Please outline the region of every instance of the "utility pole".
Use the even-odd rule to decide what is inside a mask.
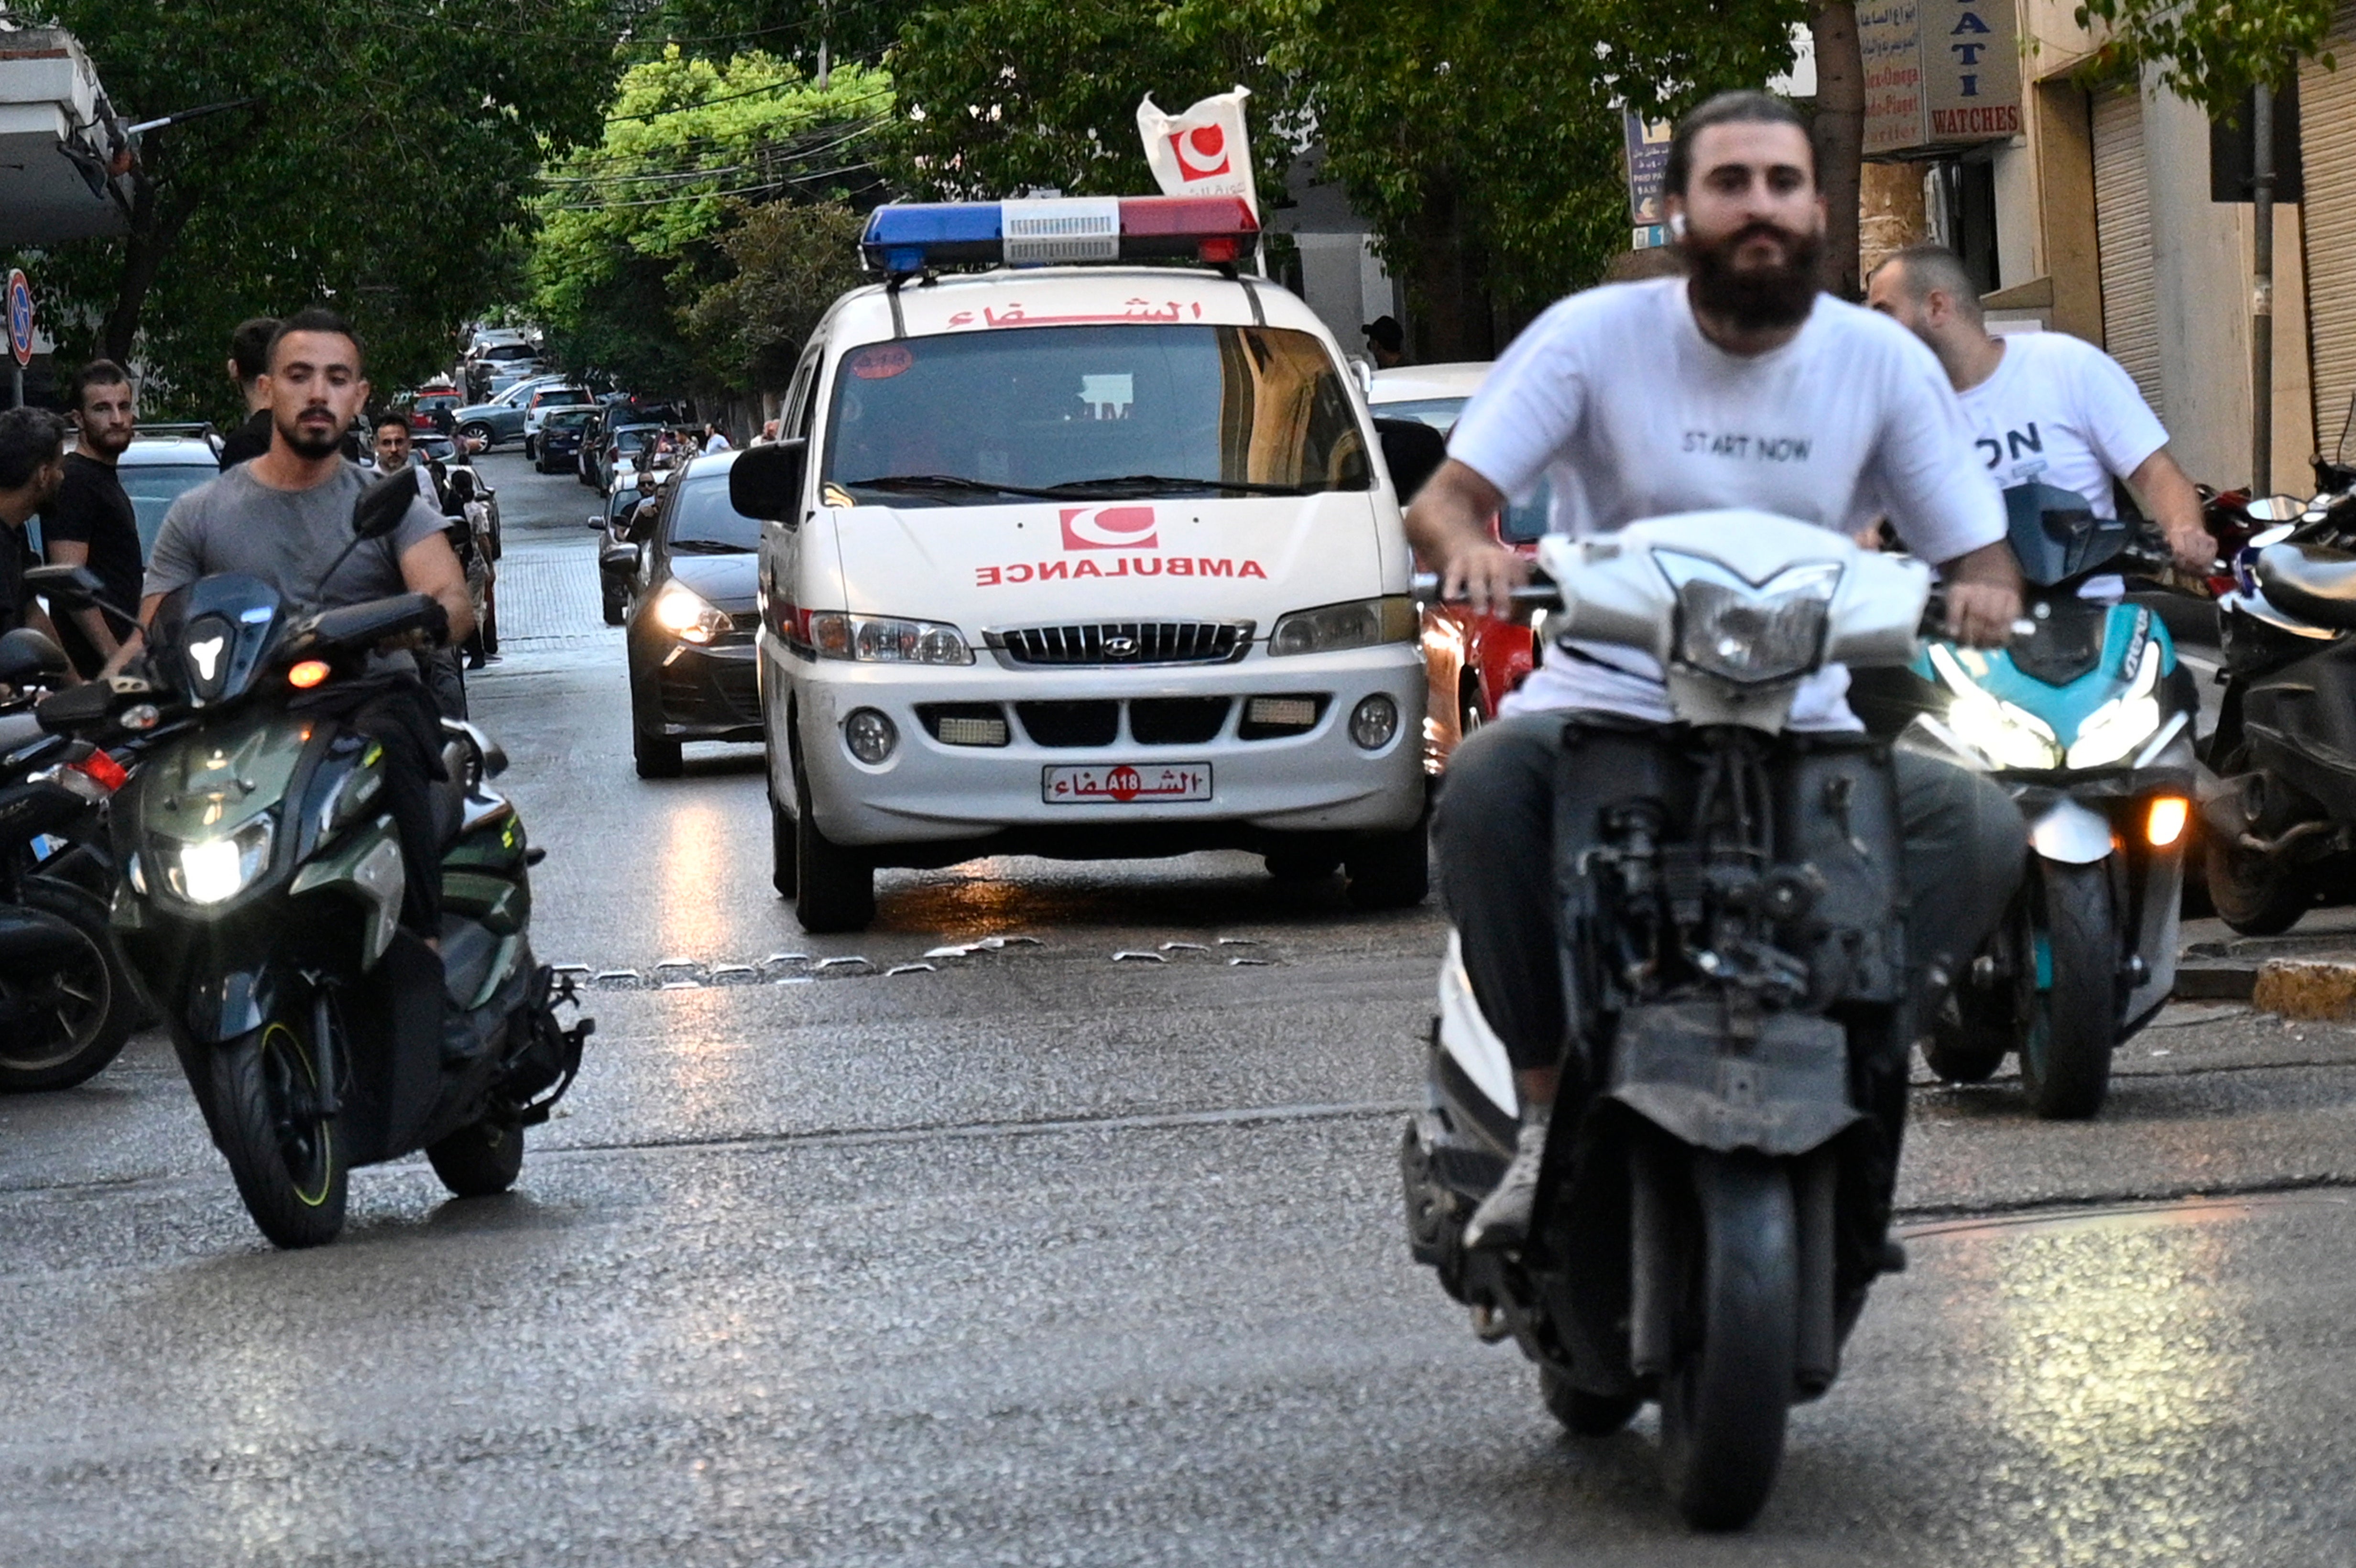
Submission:
[[[2272,493],[2272,421],[2275,167],[2274,97],[2271,87],[2262,80],[2254,87],[2252,103],[2252,176],[2254,226],[2254,276],[2251,312],[2251,347],[2253,472],[2250,494],[2259,497]]]

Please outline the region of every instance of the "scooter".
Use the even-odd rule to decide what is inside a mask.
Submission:
[[[2026,1101],[2040,1118],[2088,1118],[2104,1103],[2114,1052],[2167,1002],[2175,982],[2187,832],[2194,785],[2196,695],[2179,669],[2169,627],[2147,602],[2091,602],[2079,592],[2091,579],[2165,568],[2168,554],[2126,519],[2095,517],[2080,496],[2043,485],[2025,485],[2007,491],[2010,544],[2027,585],[2026,617],[2008,647],[1984,652],[1933,639],[1925,645],[1897,702],[1911,714],[1898,745],[1994,776],[2019,804],[2029,825],[2029,862],[2019,898],[1932,1025],[1924,1059],[1948,1083],[1981,1083],[2017,1051]]]
[[[27,714],[0,710],[0,1092],[66,1089],[93,1077],[119,1054],[144,1007],[110,929],[106,901],[65,872],[77,843],[92,834],[101,805],[126,776],[112,757],[85,742],[45,736]],[[62,678],[68,665],[62,650],[37,632],[20,628],[0,636],[0,687],[16,693],[39,689]]]
[[[2242,504],[2252,532],[2233,562],[2234,585],[2220,601],[2226,688],[2201,795],[2210,895],[2220,916],[2237,932],[2260,936],[2286,931],[2322,896],[2344,891],[2356,875],[2356,489],[2301,501],[2270,496]]]
[[[447,848],[438,869],[444,905],[440,956],[398,923],[409,867],[382,803],[382,748],[309,696],[365,677],[371,649],[416,633],[440,638],[447,619],[432,597],[410,593],[308,613],[254,578],[220,574],[166,595],[150,626],[143,671],[59,693],[40,705],[45,726],[91,736],[132,730],[148,736],[145,756],[111,813],[123,874],[112,918],[125,955],[163,1008],[179,1061],[252,1218],[274,1244],[303,1248],[333,1240],[344,1222],[349,1169],[423,1149],[443,1184],[460,1197],[501,1192],[519,1178],[527,1127],[543,1122],[576,1075],[591,1020],[560,1028],[555,1009],[575,999],[530,955],[529,866],[539,859],[512,805],[488,787],[506,758],[478,729],[447,719],[434,804]],[[97,581],[82,568],[44,568],[27,574],[56,603],[94,603]],[[466,1019],[471,1050],[444,1051],[444,997]],[[398,526],[400,507],[369,514],[364,498],[355,543]]]
[[[1759,512],[1711,512],[1640,521],[1601,539],[1542,540],[1538,559],[1561,602],[1541,634],[1643,652],[1664,667],[1675,725],[1656,728],[1566,715],[1566,741],[1588,764],[1559,774],[1556,859],[1565,969],[1578,1005],[1529,1243],[1516,1253],[1464,1249],[1464,1223],[1502,1175],[1515,1143],[1518,1106],[1510,1060],[1474,998],[1451,935],[1428,1060],[1426,1107],[1407,1126],[1400,1157],[1411,1248],[1491,1340],[1511,1337],[1536,1364],[1547,1408],[1575,1434],[1617,1432],[1648,1399],[1660,1403],[1663,1468],[1680,1513],[1699,1529],[1740,1528],[1765,1503],[1784,1446],[1788,1406],[1826,1392],[1873,1277],[1898,1263],[1886,1240],[1911,1030],[1895,782],[1887,742],[1864,734],[1795,732],[1784,727],[1800,681],[1829,662],[1882,666],[1912,660],[1932,583],[1921,562],[1863,551],[1838,533]]]

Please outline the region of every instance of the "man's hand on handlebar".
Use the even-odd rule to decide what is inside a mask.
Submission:
[[[1503,545],[1484,541],[1455,551],[1439,564],[1440,597],[1444,602],[1462,603],[1478,613],[1499,615],[1513,613],[1513,591],[1529,580],[1528,563]]]
[[[1505,496],[1474,470],[1452,458],[1443,463],[1417,494],[1405,519],[1410,544],[1438,574],[1442,600],[1463,603],[1478,613],[1510,614],[1513,591],[1528,580],[1528,565],[1495,538],[1492,525],[1505,503]]]
[[[2019,574],[2008,544],[1999,539],[1944,564],[1947,633],[1957,642],[1974,647],[2001,647],[2011,638],[2014,624],[2023,613]]]

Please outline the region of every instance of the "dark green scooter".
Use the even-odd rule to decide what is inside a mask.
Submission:
[[[115,853],[123,869],[112,919],[124,953],[166,1014],[178,1058],[250,1214],[274,1244],[299,1248],[332,1241],[343,1224],[349,1169],[423,1150],[444,1185],[461,1197],[501,1192],[519,1176],[524,1128],[541,1122],[575,1077],[592,1020],[559,1027],[555,1008],[574,1000],[531,955],[529,866],[538,860],[513,805],[488,786],[507,763],[499,749],[473,726],[444,720],[446,782],[434,786],[444,840],[442,956],[397,923],[409,868],[382,801],[381,747],[340,721],[326,694],[364,677],[371,652],[389,640],[446,630],[445,613],[431,597],[412,593],[310,613],[250,576],[209,576],[166,598],[150,629],[143,672],[61,692],[41,705],[44,726],[90,736],[144,735],[141,761],[112,807]],[[83,569],[48,568],[29,574],[54,601],[91,603],[98,584]],[[444,1050],[444,992],[474,1032],[472,1051]]]

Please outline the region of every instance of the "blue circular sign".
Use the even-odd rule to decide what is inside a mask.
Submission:
[[[12,270],[8,280],[6,305],[9,345],[19,366],[29,364],[33,352],[33,300],[27,278],[21,270]]]

